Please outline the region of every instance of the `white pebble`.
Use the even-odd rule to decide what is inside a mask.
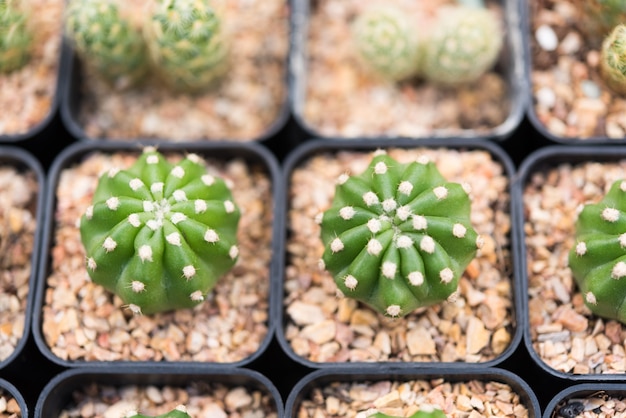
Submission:
[[[535,33],[536,40],[542,49],[546,51],[553,51],[557,48],[558,44],[558,39],[556,34],[553,29],[549,26],[544,24],[538,27]]]
[[[545,108],[550,109],[554,107],[556,103],[556,95],[554,91],[550,88],[546,87],[542,87],[536,91],[535,95],[538,105]]]

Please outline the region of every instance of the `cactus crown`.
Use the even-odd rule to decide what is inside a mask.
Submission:
[[[626,305],[624,301],[626,297],[626,181],[619,180],[613,183],[609,191],[599,203],[585,205],[579,215],[575,225],[576,235],[576,245],[569,251],[569,263],[572,273],[588,307],[596,315],[626,323]]]
[[[164,414],[153,417],[151,416],[140,414],[136,411],[131,411],[123,418],[190,418],[190,416],[187,412],[187,408],[183,405],[179,405],[171,411]]]
[[[385,315],[393,317],[404,316],[419,307],[426,306],[446,300],[457,288],[459,278],[470,261],[474,258],[481,241],[470,222],[470,200],[466,188],[457,183],[447,182],[438,171],[434,163],[423,159],[407,164],[401,164],[382,152],[378,152],[362,175],[341,177],[331,206],[323,215],[321,221],[321,237],[325,247],[322,259],[322,265],[332,273],[339,290],[345,295],[366,303]]]
[[[429,405],[423,405],[421,409],[417,411],[408,418],[446,418],[445,413],[440,409],[435,408]],[[377,412],[371,415],[368,415],[368,418],[402,418],[400,417],[396,417],[379,412]]]
[[[147,148],[128,171],[113,169],[102,175],[95,191],[92,204],[81,218],[80,227],[81,238],[85,249],[87,270],[93,281],[118,295],[134,313],[151,313],[181,308],[189,308],[201,303],[220,277],[233,266],[238,256],[236,234],[240,213],[224,180],[208,173],[202,160],[196,154],[190,154],[177,164],[171,164],[153,148]]]
[[[0,73],[7,73],[19,69],[27,63],[30,55],[30,50],[32,43],[32,35],[27,24],[27,14],[19,8],[16,1],[8,0],[0,0]]]
[[[626,94],[626,25],[618,24],[606,38],[602,45],[601,54],[600,73],[608,86],[617,93],[622,94]]]

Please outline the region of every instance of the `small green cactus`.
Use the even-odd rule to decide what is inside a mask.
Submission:
[[[575,280],[582,294],[586,304],[593,313],[604,318],[615,319],[626,324],[626,306],[624,302],[626,298],[626,181],[620,180],[613,183],[609,191],[599,203],[585,205],[579,215],[575,225],[576,235],[576,244],[569,252],[569,265]]]
[[[180,405],[171,411],[167,413],[152,417],[153,416],[144,415],[140,414],[136,411],[132,411],[126,414],[125,418],[191,418],[187,411],[186,407],[184,405]]]
[[[446,300],[457,288],[459,278],[482,242],[470,223],[470,200],[466,188],[457,183],[447,182],[439,172],[434,163],[424,158],[408,164],[400,164],[383,152],[377,152],[365,172],[357,176],[341,176],[331,207],[323,213],[321,220],[321,237],[325,247],[321,262],[333,275],[338,288],[344,295],[365,302],[381,313],[392,317],[403,316],[420,307],[430,305]]]
[[[402,11],[389,5],[368,8],[356,18],[351,27],[353,40],[359,55],[372,70],[385,78],[393,81],[397,81],[415,76],[419,70],[419,38],[417,29]]]
[[[426,80],[444,86],[454,86],[473,82],[494,66],[502,46],[503,33],[497,18],[492,12],[484,8],[461,6],[452,6],[441,9],[439,13],[439,18],[430,36],[424,45],[422,72]]]
[[[614,91],[619,94],[626,94],[626,25],[621,24],[616,26],[610,34],[606,38],[603,43],[601,51],[600,73],[608,86]]]
[[[200,157],[192,153],[174,166],[153,148],[146,148],[133,166],[127,170],[112,170],[101,176],[93,198],[93,203],[81,218],[80,227],[81,238],[86,252],[87,271],[94,282],[117,294],[133,312],[147,314],[181,308],[189,308],[201,303],[220,277],[233,266],[238,256],[236,234],[240,213],[224,180],[208,173]]]
[[[24,66],[28,61],[30,57],[30,51],[32,44],[32,35],[27,23],[27,14],[19,8],[18,1],[6,0],[0,0],[0,73],[8,73]]]
[[[579,11],[577,22],[580,29],[585,36],[591,47],[599,47],[604,39],[611,31],[615,26],[626,21],[626,0],[573,0],[574,7]]]
[[[146,26],[146,39],[155,68],[163,80],[174,89],[187,92],[193,92],[205,89],[211,86],[224,75],[227,69],[227,62],[228,50],[223,31],[221,19],[208,0],[157,0],[156,9]]]
[[[446,418],[445,413],[440,409],[435,408],[431,406],[423,406],[422,408],[407,418]],[[372,415],[368,415],[368,418],[403,418],[399,417],[392,416],[379,412]]]

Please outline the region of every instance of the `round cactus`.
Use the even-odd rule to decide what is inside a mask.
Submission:
[[[620,180],[613,183],[609,191],[599,203],[585,205],[578,217],[575,227],[576,231],[576,245],[569,251],[569,265],[575,280],[582,294],[586,304],[593,313],[604,318],[613,319],[626,323],[626,248],[626,181]]]
[[[23,11],[19,9],[16,1],[8,0],[0,0],[0,73],[7,73],[18,69],[24,66],[29,60],[32,41],[32,35],[27,24],[27,14]]]
[[[592,47],[599,47],[603,40],[611,31],[615,26],[626,21],[626,0],[573,0],[574,6],[580,12],[577,20],[578,26]]]
[[[136,83],[147,73],[148,62],[145,44],[140,30],[132,26],[121,14],[116,4],[110,0],[71,0],[66,9],[65,32],[72,42],[78,54],[84,62],[104,78],[112,82],[117,86],[122,88]]]
[[[176,90],[191,92],[202,90],[214,84],[227,71],[227,60],[228,50],[224,37],[221,20],[208,0],[158,0],[155,10],[146,26],[146,38],[155,69],[166,83]]]
[[[93,203],[81,218],[80,227],[81,238],[86,252],[87,271],[94,282],[117,294],[133,312],[147,314],[181,308],[189,308],[201,303],[220,277],[233,266],[238,256],[236,234],[240,213],[224,180],[209,174],[201,159],[192,153],[176,165],[171,164],[153,148],[147,148],[129,170],[112,170],[101,176],[93,198]]]
[[[419,70],[419,38],[416,27],[410,21],[402,11],[388,5],[369,8],[357,17],[351,27],[353,40],[359,55],[372,70],[385,78],[393,81],[405,79],[416,75]]]
[[[620,24],[614,28],[612,32],[606,38],[603,43],[601,51],[601,58],[600,73],[608,86],[617,93],[622,94],[626,94],[626,25]]]
[[[446,418],[445,413],[440,409],[435,408],[431,406],[422,406],[420,410],[416,411],[415,413],[407,418]],[[403,418],[401,417],[397,417],[385,414],[380,412],[377,412],[371,415],[367,415],[368,418]]]
[[[503,33],[498,20],[493,13],[486,9],[473,7],[454,6],[443,8],[439,13],[439,18],[430,36],[424,44],[422,72],[426,80],[437,84],[451,86],[473,82],[494,66],[502,46]]]
[[[468,264],[474,257],[481,240],[470,223],[470,200],[465,187],[457,183],[446,182],[433,163],[424,159],[407,164],[400,164],[384,153],[380,152],[375,155],[367,169],[360,175],[340,178],[331,207],[323,213],[321,221],[321,235],[325,248],[322,258],[322,265],[332,273],[339,290],[345,295],[364,302],[383,314],[393,317],[403,316],[420,307],[430,305],[446,300],[457,288],[459,278]]]
[[[180,405],[171,411],[164,414],[152,417],[147,415],[140,414],[136,411],[131,411],[125,415],[125,418],[190,418],[190,416],[187,412],[185,405]]]

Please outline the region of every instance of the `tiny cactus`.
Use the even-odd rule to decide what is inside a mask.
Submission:
[[[434,407],[430,405],[424,405],[417,411],[413,414],[406,418],[446,418],[445,413],[440,409]],[[380,412],[376,412],[372,414],[363,414],[368,418],[403,418],[385,414]],[[357,418],[361,418],[358,414]]]
[[[580,12],[577,20],[580,29],[592,48],[599,47],[603,40],[617,24],[622,23],[626,20],[626,0],[573,0],[575,8]]]
[[[101,176],[93,198],[93,204],[88,207],[80,222],[81,237],[86,253],[86,268],[93,281],[118,295],[133,312],[147,314],[174,309],[193,307],[203,301],[207,292],[211,290],[220,276],[233,266],[238,256],[236,234],[240,213],[224,180],[208,173],[200,157],[192,153],[176,165],[172,164],[153,148],[146,148],[133,166],[127,170],[113,169]]]
[[[148,61],[145,44],[140,30],[133,27],[121,14],[117,4],[110,0],[71,0],[67,6],[66,13],[65,31],[67,36],[72,42],[78,54],[87,66],[91,67],[102,77],[117,86],[123,88],[134,84],[144,77],[148,69]]]
[[[126,414],[124,418],[191,418],[187,411],[186,407],[184,405],[180,405],[171,411],[157,416],[151,416],[140,414],[136,411],[131,411]]]
[[[423,159],[407,164],[400,164],[384,153],[378,151],[363,174],[350,177],[345,175],[340,178],[331,207],[321,215],[321,237],[325,247],[321,263],[333,275],[339,291],[344,295],[364,302],[383,314],[392,317],[404,316],[417,308],[434,304],[445,300],[456,291],[459,278],[482,242],[470,223],[470,200],[466,188],[457,183],[446,182],[433,162]]]
[[[614,91],[619,94],[626,94],[626,25],[621,24],[616,26],[610,34],[606,38],[603,43],[601,51],[600,73],[608,86]]]
[[[207,0],[157,0],[156,9],[147,23],[145,32],[146,39],[155,68],[165,83],[176,90],[193,92],[210,87],[226,73],[228,50],[223,31],[221,19]]]
[[[585,205],[579,215],[575,225],[576,245],[569,251],[569,267],[588,307],[593,313],[604,318],[615,319],[626,324],[626,263],[626,181],[620,180],[613,183],[609,191],[599,203]]]
[[[6,0],[0,0],[0,73],[8,73],[24,66],[29,60],[32,41],[32,35],[27,23],[27,14],[19,8],[18,1]]]
[[[388,5],[369,8],[357,17],[351,27],[353,40],[359,55],[365,63],[375,72],[387,79],[394,81],[405,79],[416,75],[419,70],[419,38],[417,29],[401,10]]]

